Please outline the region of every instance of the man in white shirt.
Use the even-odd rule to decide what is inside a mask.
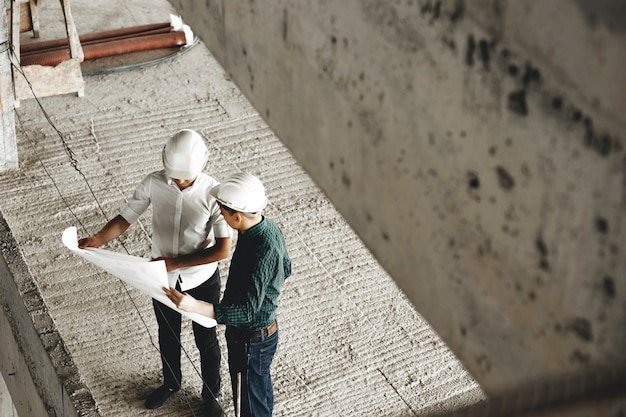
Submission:
[[[164,169],[148,174],[136,188],[132,197],[118,215],[110,221],[96,235],[78,240],[79,248],[98,247],[122,235],[152,204],[152,259],[165,261],[170,286],[210,303],[218,304],[220,295],[220,278],[217,262],[228,257],[231,249],[231,230],[221,214],[219,204],[208,192],[219,183],[202,171],[208,159],[208,151],[202,137],[196,131],[183,129],[167,141],[162,153]],[[148,397],[145,404],[147,408],[157,408],[164,404],[170,396],[180,389],[182,375],[180,362],[181,354],[180,336],[181,328],[181,314],[153,299],[154,308],[159,328],[159,342],[163,371],[163,384]],[[220,368],[221,353],[215,328],[206,328],[193,322],[195,341],[200,353],[203,384],[202,395],[209,409],[213,409],[218,416],[220,407],[214,401],[221,387]]]

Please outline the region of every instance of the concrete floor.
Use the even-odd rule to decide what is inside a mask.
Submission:
[[[183,330],[184,389],[160,410],[148,411],[142,407],[147,394],[160,383],[160,363],[156,345],[156,324],[149,299],[70,253],[61,243],[61,234],[67,226],[78,226],[80,236],[92,233],[116,214],[143,175],[160,167],[160,150],[167,138],[181,128],[194,128],[203,134],[212,153],[206,171],[220,180],[239,170],[257,174],[266,184],[270,201],[266,214],[277,221],[284,230],[294,265],[294,275],[286,282],[279,312],[281,339],[273,370],[276,399],[275,416],[413,416],[445,411],[476,403],[484,397],[479,387],[385,273],[326,198],[227,77],[201,42],[185,53],[154,66],[85,77],[85,98],[67,95],[22,101],[16,115],[20,169],[0,174],[0,212],[10,228],[63,343],[95,404],[77,404],[80,414],[110,416],[197,416],[201,382],[197,372],[198,359],[189,325]],[[167,1],[101,1],[73,0],[72,9],[79,34],[166,21],[173,10]],[[145,216],[121,240],[108,245],[108,249],[149,256],[150,216]],[[42,39],[63,38],[61,9],[56,1],[43,2]],[[222,403],[229,415],[233,414],[226,363],[226,349],[221,325],[218,329],[224,356]],[[137,60],[131,56],[84,63],[84,72]],[[225,283],[228,267],[227,260],[219,266]],[[31,41],[25,33],[22,43]]]

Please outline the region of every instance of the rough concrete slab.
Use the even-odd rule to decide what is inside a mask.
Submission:
[[[78,226],[80,234],[93,233],[118,211],[137,183],[148,171],[160,168],[160,150],[166,139],[180,128],[194,128],[205,136],[212,156],[206,170],[220,180],[239,170],[254,172],[266,183],[270,200],[266,214],[277,221],[285,231],[295,270],[285,287],[280,308],[281,340],[273,369],[276,398],[275,416],[413,416],[453,409],[478,402],[483,397],[480,389],[429,325],[419,315],[317,187],[227,77],[202,43],[182,55],[156,66],[85,78],[85,98],[69,95],[24,101],[16,112],[20,170],[0,175],[0,208],[20,248],[37,287],[65,345],[95,401],[98,412],[104,416],[196,416],[200,407],[198,361],[189,325],[184,329],[184,389],[161,409],[152,412],[142,407],[147,394],[160,383],[160,364],[156,347],[156,324],[149,299],[73,255],[61,244],[61,232],[68,226]],[[168,20],[171,7],[166,1],[98,1],[74,0],[72,6],[79,34]],[[150,221],[146,215],[121,239],[107,248],[146,257],[149,253]],[[63,37],[63,33],[46,30],[61,19],[54,2],[43,2],[42,39]],[[222,403],[232,416],[223,327],[219,330],[224,356]],[[223,277],[227,276],[228,262],[220,264]],[[60,374],[64,364],[57,364]]]

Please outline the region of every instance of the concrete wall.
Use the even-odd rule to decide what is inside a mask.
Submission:
[[[0,334],[2,338],[2,347],[0,351],[0,372],[12,399],[17,415],[24,417],[31,416],[58,416],[71,417],[78,416],[76,409],[91,411],[81,413],[81,416],[98,416],[91,394],[80,379],[79,374],[51,318],[25,263],[4,219],[0,213]]]
[[[624,252],[626,195],[625,118],[622,110],[626,101],[626,45],[623,6],[617,1],[410,0],[274,1],[237,0],[217,1],[170,0],[235,82],[377,258],[490,396],[530,383],[572,373],[585,375],[596,368],[624,366],[626,293]]]

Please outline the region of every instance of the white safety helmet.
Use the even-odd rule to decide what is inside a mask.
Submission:
[[[208,150],[202,137],[196,131],[188,129],[183,129],[178,132],[168,140],[163,149],[162,154],[163,165],[166,173],[170,178],[185,180],[194,179],[203,169],[208,159]]]
[[[265,188],[261,181],[253,175],[248,173],[238,173],[228,179],[210,190],[210,194],[220,203],[234,210],[246,213],[255,213],[259,212],[266,207],[268,201],[265,194]]]

